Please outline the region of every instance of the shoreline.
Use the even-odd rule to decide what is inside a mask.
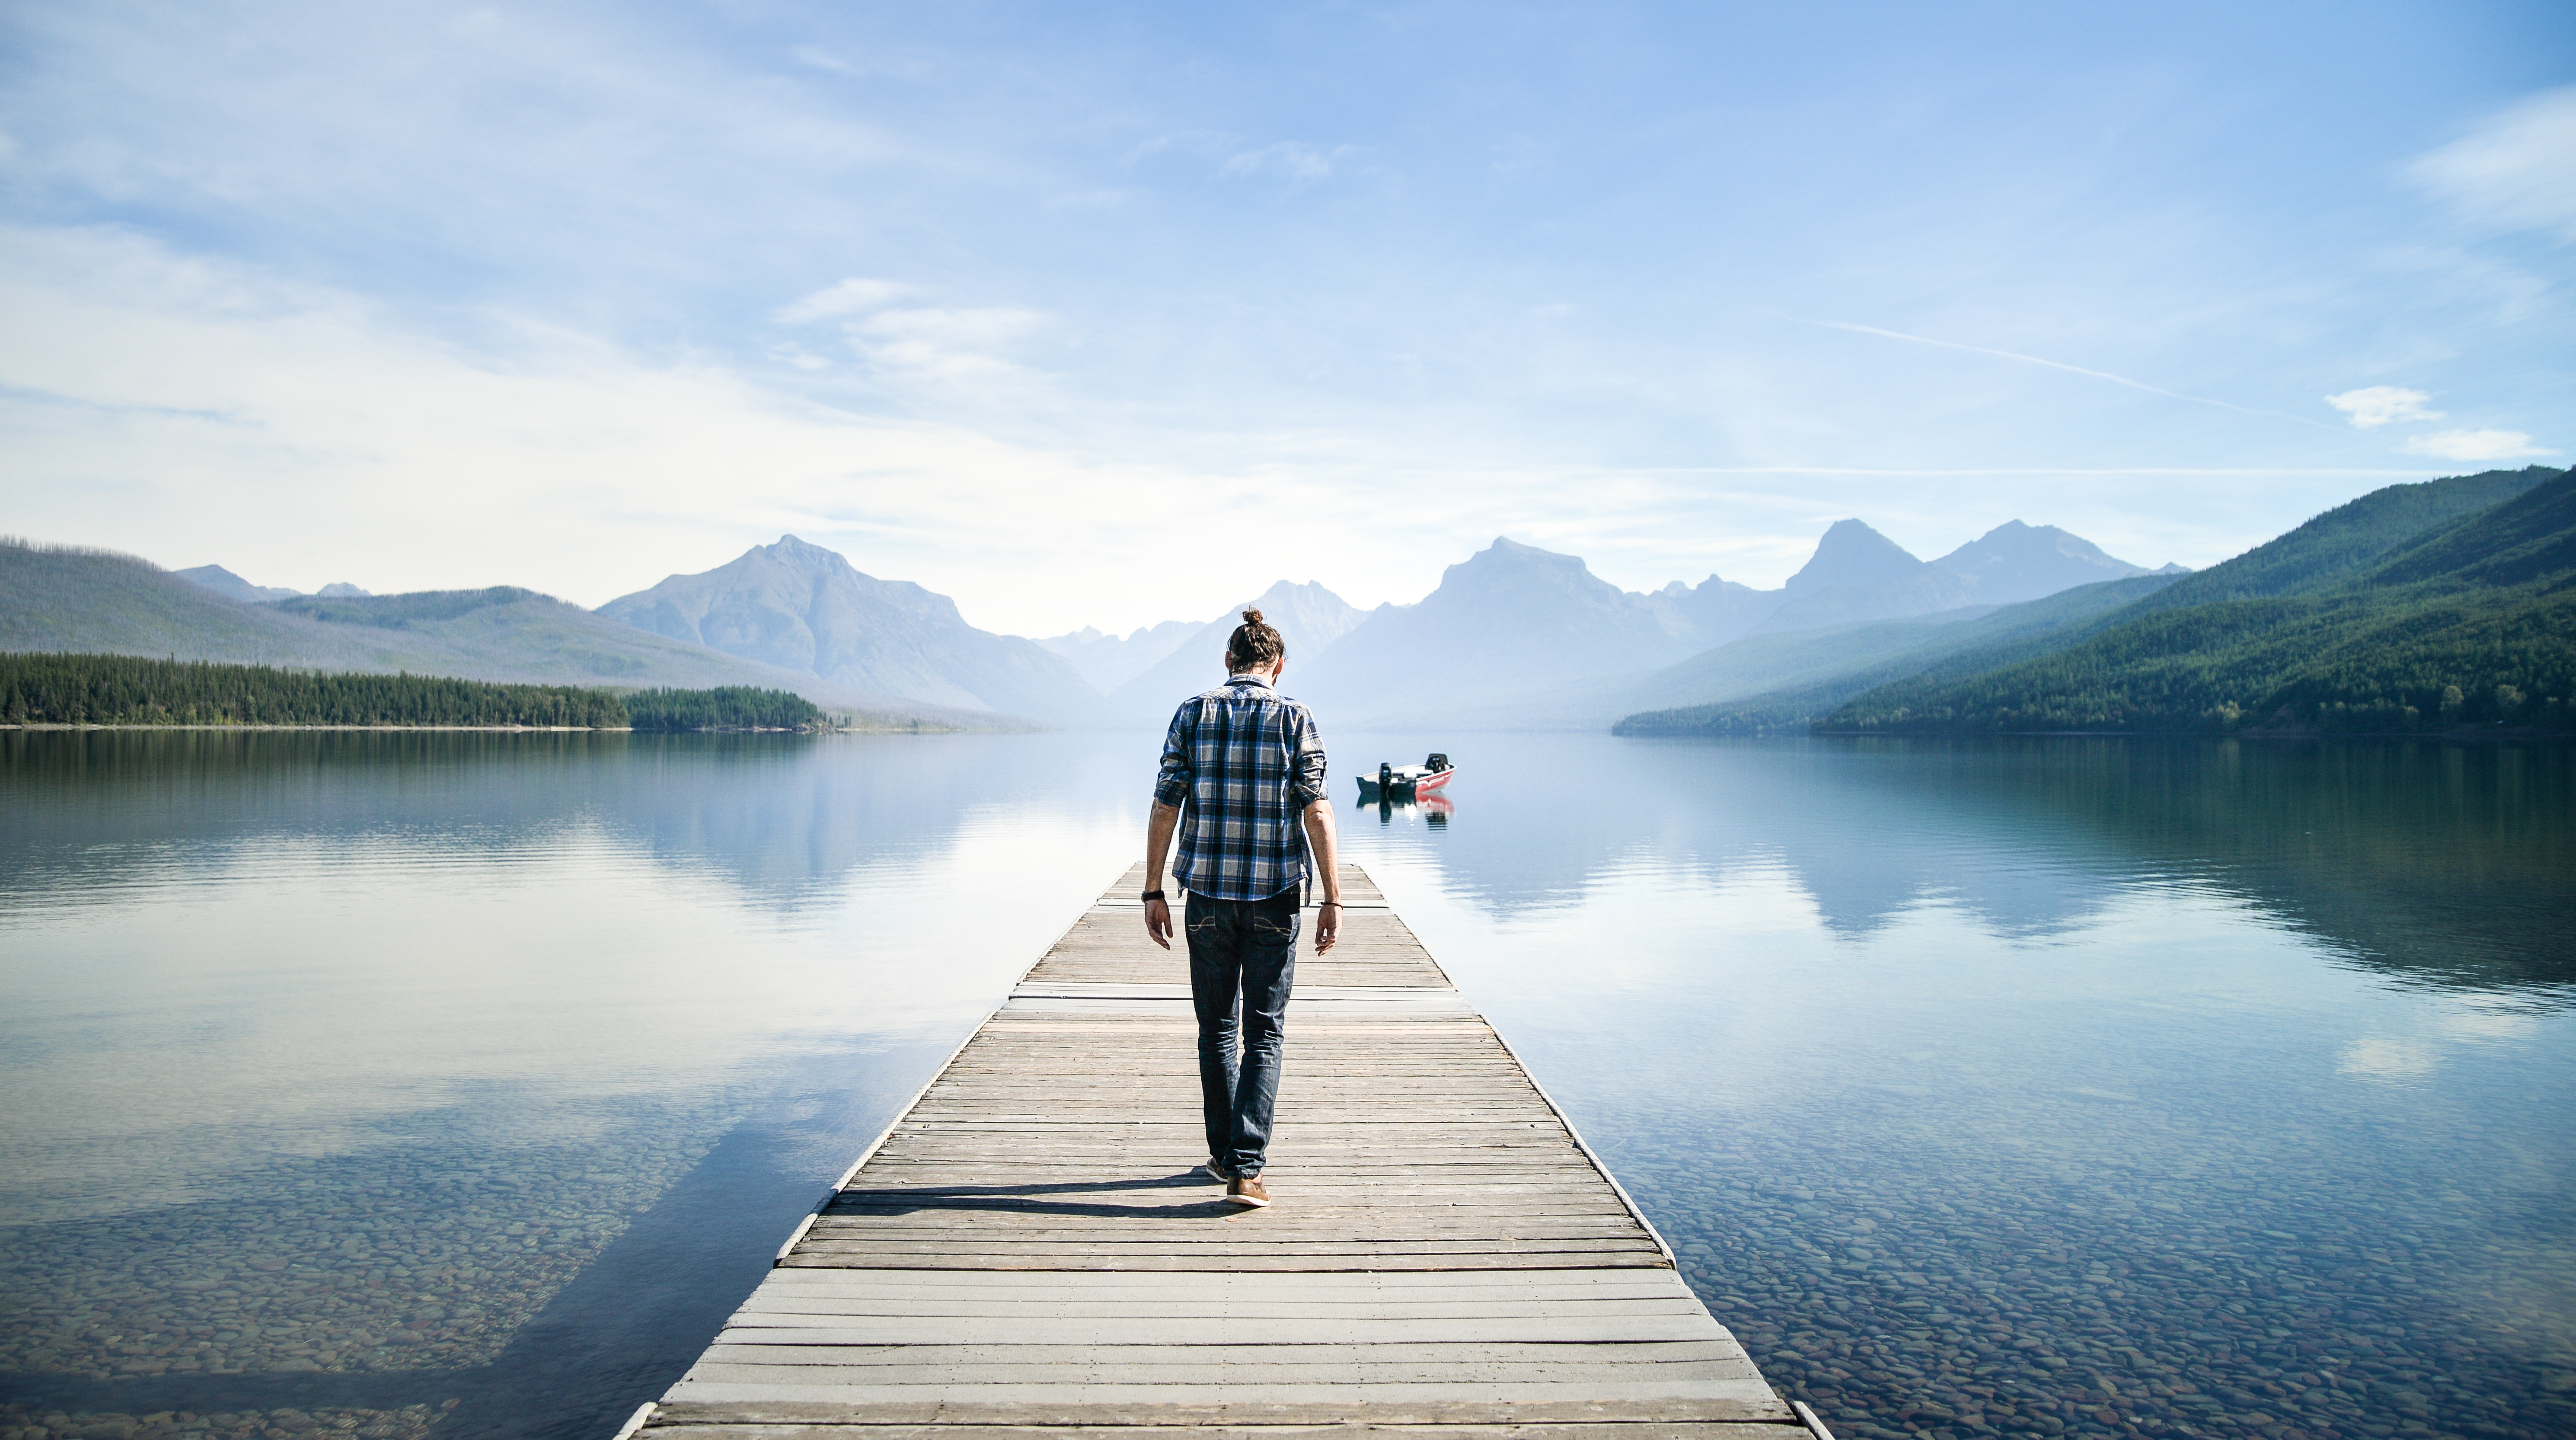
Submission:
[[[2120,738],[2275,741],[2367,740],[2379,741],[2408,740],[2454,743],[2495,743],[2518,742],[2567,743],[2576,740],[2576,731],[2541,730],[2535,727],[2460,727],[2443,731],[2381,731],[2353,732],[2289,729],[2272,729],[2214,732],[2138,730],[1982,730],[1978,731],[1846,730],[1814,730],[1806,733],[1817,738]],[[1685,735],[1689,732],[1647,732],[1667,738]]]
[[[161,732],[166,731],[216,732],[365,732],[408,733],[417,732],[663,734],[745,734],[912,733],[908,731],[865,732],[838,728],[818,732],[756,727],[665,731],[638,731],[630,727],[495,725],[307,724],[141,724],[34,722],[0,723],[0,730],[60,732],[107,731]]]

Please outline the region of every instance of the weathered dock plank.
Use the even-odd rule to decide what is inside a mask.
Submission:
[[[641,1420],[657,1440],[1137,1438],[1147,1427],[1245,1439],[1323,1428],[1456,1437],[1506,1431],[1522,1440],[1788,1440],[1808,1432],[1679,1277],[1664,1243],[1360,869],[1344,868],[1351,911],[1333,954],[1301,956],[1268,1183],[1279,1203],[1264,1211],[1233,1208],[1195,1167],[1203,1158],[1185,959],[1148,943],[1137,913],[1138,866],[1072,926],[846,1179],[688,1373]]]

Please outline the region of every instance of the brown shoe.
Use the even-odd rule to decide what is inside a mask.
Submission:
[[[1222,1182],[1231,1181],[1233,1177],[1230,1171],[1225,1168],[1219,1160],[1212,1156],[1201,1168],[1211,1180]]]
[[[1226,1198],[1229,1203],[1250,1207],[1265,1207],[1271,1204],[1271,1199],[1257,1176],[1232,1178],[1229,1182]]]

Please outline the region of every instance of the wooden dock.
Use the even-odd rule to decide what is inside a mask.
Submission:
[[[1807,1430],[1678,1276],[1661,1238],[1357,867],[1344,867],[1347,921],[1332,955],[1301,954],[1267,1182],[1278,1203],[1262,1211],[1233,1208],[1195,1167],[1204,1159],[1185,953],[1154,948],[1140,922],[1141,865],[1120,880],[1033,968],[781,1252],[778,1263],[684,1378],[626,1428],[650,1440],[891,1435],[940,1440],[1040,1431],[1139,1440],[1144,1426],[1275,1437],[1319,1427],[1597,1439],[1804,1440]]]

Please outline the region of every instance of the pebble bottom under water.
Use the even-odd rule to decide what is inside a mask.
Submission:
[[[421,1440],[456,1402],[450,1401],[441,1406],[415,1405],[395,1410],[332,1408],[305,1410],[290,1408],[205,1414],[183,1411],[131,1415],[120,1412],[67,1413],[60,1410],[39,1410],[18,1404],[0,1405],[0,1440],[330,1440],[351,1435],[369,1440]]]
[[[457,1397],[439,1374],[491,1363],[520,1327],[706,1149],[705,1143],[672,1138],[693,1126],[621,1123],[615,1131],[547,1148],[419,1145],[347,1156],[278,1160],[226,1198],[0,1229],[0,1370],[94,1380],[202,1375],[215,1395],[228,1376],[400,1371],[418,1401],[395,1409],[287,1409],[214,1413],[15,1412],[0,1440],[121,1440],[172,1435],[239,1437],[352,1433],[378,1440],[421,1435]]]
[[[1822,1183],[1801,1169],[1764,1176],[1741,1164],[1720,1184],[1682,1166],[1630,1160],[1619,1172],[1678,1252],[1686,1278],[1785,1396],[1808,1400],[1840,1436],[1950,1439],[2000,1434],[2313,1437],[2562,1437],[2576,1434],[2576,1356],[2567,1349],[2568,1311],[2543,1290],[2484,1289],[2472,1314],[2445,1299],[2458,1280],[2564,1266],[2564,1256],[2464,1227],[2356,1222],[2350,1215],[2266,1213],[2257,1230],[2233,1207],[2268,1202],[2258,1178],[2203,1178],[2184,1199],[2118,1194],[2099,1177],[1956,1204],[1907,1192],[1900,1169],[1869,1180]]]

